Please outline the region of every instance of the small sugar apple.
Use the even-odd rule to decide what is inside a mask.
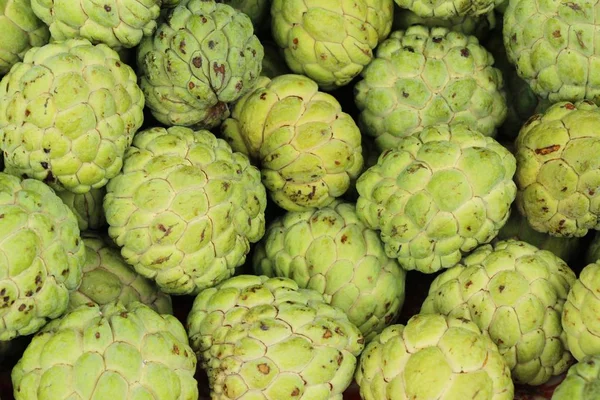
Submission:
[[[196,351],[202,367],[207,371],[213,399],[253,399],[276,400],[300,398],[314,400],[342,400],[345,389],[350,385],[357,362],[357,357],[363,349],[364,338],[342,311],[327,304],[320,293],[310,289],[300,289],[294,281],[284,278],[269,278],[265,276],[240,275],[229,279],[215,287],[203,290],[195,299],[187,321],[187,328],[192,348]]]
[[[198,400],[198,384],[194,377],[196,366],[196,357],[189,345],[184,326],[172,315],[161,315],[142,303],[134,302],[126,306],[117,301],[103,306],[84,304],[49,324],[35,336],[12,371],[15,400],[112,399],[155,399]]]
[[[0,147],[4,152],[5,172],[20,176],[42,180],[56,190],[69,190],[79,195],[106,185],[121,170],[123,154],[143,121],[144,96],[138,86],[135,72],[120,60],[117,53],[104,44],[94,45],[84,39],[71,39],[58,43],[52,43],[29,50],[25,55],[23,62],[15,65],[0,82]]]
[[[162,291],[171,294],[192,294],[216,284],[232,275],[235,268],[243,264],[249,249],[249,243],[260,240],[265,230],[266,191],[260,180],[260,173],[243,154],[232,151],[228,144],[208,131],[195,131],[185,127],[151,128],[138,133],[126,154],[122,173],[109,182],[103,204],[110,236],[121,249],[122,256],[142,276],[155,280]]]
[[[515,178],[518,188],[516,203],[520,211],[527,219],[530,225],[537,231],[560,237],[582,237],[591,229],[600,229],[600,159],[598,155],[600,151],[600,108],[587,100],[577,103],[563,102],[557,103],[548,108],[544,114],[537,114],[529,119],[519,133],[516,143],[517,168]]]
[[[85,262],[85,248],[80,236],[76,218],[55,194],[53,190],[42,182],[31,179],[20,180],[19,178],[0,172],[0,341],[6,341],[22,335],[34,334],[50,320],[60,317],[67,309],[70,292],[78,288],[82,277],[82,268]]]
[[[131,266],[127,264],[120,254],[118,247],[101,236],[87,232],[82,235],[86,250],[86,261],[83,267],[83,275],[81,283],[78,289],[70,294],[68,310],[72,310],[83,304],[96,304],[103,306],[111,302],[120,301],[125,306],[136,301],[141,302],[161,314],[173,314],[171,297],[160,292],[154,282],[143,277],[135,272]]]
[[[2,40],[0,40],[0,76],[6,74],[14,64],[21,61],[26,51],[33,47],[39,47],[45,45],[50,40],[50,34],[47,26],[40,20],[36,16],[31,8],[31,0],[0,0],[0,32],[2,32]]]
[[[444,268],[452,267],[460,261],[462,255],[493,239],[509,217],[511,204],[516,196],[516,188],[512,178],[516,168],[514,156],[494,139],[484,135],[464,124],[431,126],[412,136],[402,138],[395,149],[383,152],[376,165],[370,168],[361,175],[356,184],[359,195],[357,202],[357,214],[370,228],[379,230],[388,256],[397,258],[404,269],[432,273]]]
[[[494,10],[497,0],[395,0],[395,3],[401,8],[410,10],[419,16],[425,18],[448,19],[459,16],[478,16],[486,14]]]
[[[597,0],[554,1],[540,0],[509,0],[503,16],[504,23],[503,32],[504,42],[509,60],[515,65],[519,76],[527,82],[536,94],[553,102],[587,100],[600,104],[600,75],[594,72],[600,67],[600,47],[596,45],[597,37],[600,32],[600,26],[597,21],[600,6]]]
[[[103,207],[103,201],[106,191],[105,186],[97,189],[92,189],[88,192],[83,194],[78,194],[68,191],[60,191],[56,193],[61,199],[73,212],[77,219],[80,231],[97,230],[103,228],[106,224]]]
[[[140,86],[145,95],[147,105],[156,119],[166,125],[177,125],[208,129],[218,126],[229,114],[228,104],[235,101],[251,90],[260,74],[264,50],[257,37],[253,33],[252,23],[247,15],[227,5],[203,0],[187,0],[168,12],[165,20],[161,22],[153,35],[143,39],[137,50],[137,62],[140,78]]]
[[[361,398],[365,400],[388,400],[421,399],[455,400],[463,399],[512,400],[514,391],[509,369],[494,343],[472,322],[459,318],[449,318],[439,315],[415,315],[404,325],[393,325],[387,328],[364,348],[356,372],[356,380],[360,388]]]
[[[576,280],[575,274],[564,262],[549,251],[541,250],[525,242],[510,240],[491,245],[481,246],[467,257],[458,265],[437,276],[430,287],[428,296],[422,305],[421,314],[440,314],[472,320],[485,333],[489,335],[510,367],[512,379],[518,383],[537,385],[545,383],[553,376],[563,373],[571,365],[572,357],[566,346],[567,336],[561,325],[561,313],[570,288]]]
[[[337,100],[332,96],[319,90],[315,81],[301,75],[288,74],[273,78],[261,77],[255,89],[239,101],[233,109],[232,118],[227,119],[221,127],[221,134],[230,144],[234,150],[246,154],[260,166],[263,182],[275,203],[287,211],[302,211],[326,206],[345,193],[362,170],[363,164],[360,131],[351,116],[343,112]]]
[[[579,362],[570,367],[566,377],[556,388],[552,396],[552,400],[595,400],[600,398],[600,356],[590,356],[583,359]]]
[[[354,91],[354,99],[359,111],[358,125],[363,133],[375,137],[380,151],[396,147],[400,138],[412,135],[424,127],[438,124],[463,122],[487,136],[493,136],[506,117],[506,106],[502,75],[499,70],[493,67],[493,57],[479,42],[477,38],[441,27],[430,28],[420,25],[408,27],[406,31],[396,31],[378,47],[375,59],[362,72]]]
[[[359,328],[367,342],[396,319],[404,302],[405,290],[405,273],[394,259],[387,257],[377,232],[370,229],[358,219],[354,204],[336,201],[325,208],[301,212],[289,212],[272,222],[267,228],[265,236],[254,249],[253,266],[256,274],[291,278],[301,287],[315,290],[323,294],[327,302],[345,312],[351,322]]]
[[[51,36],[53,41],[58,42],[69,39],[84,38],[95,44],[103,43],[113,48],[131,48],[137,46],[143,37],[150,35],[156,30],[156,21],[160,13],[161,0],[106,0],[102,1],[94,0],[30,0],[32,9],[39,18],[49,26]]]
[[[350,83],[373,58],[373,50],[380,40],[384,39],[390,31],[393,17],[393,0],[330,0],[325,2],[321,0],[273,0],[271,7],[271,29],[274,40],[283,51],[288,67],[295,73],[305,75],[317,82],[321,90],[332,90]]]

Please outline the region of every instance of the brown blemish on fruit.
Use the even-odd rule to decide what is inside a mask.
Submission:
[[[560,145],[556,145],[558,144],[549,146],[543,148],[535,149],[535,153],[539,155],[546,155],[557,151],[560,149]]]
[[[262,363],[257,366],[258,371],[264,375],[268,375],[270,372],[270,368],[266,363]]]

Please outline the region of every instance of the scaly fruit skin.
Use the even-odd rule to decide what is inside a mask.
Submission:
[[[559,237],[582,237],[591,229],[600,229],[600,193],[597,189],[600,184],[600,132],[597,127],[600,123],[600,108],[588,101],[575,103],[563,102],[552,105],[544,114],[537,114],[528,120],[522,128],[516,141],[517,170],[515,176],[515,180],[519,189],[516,203],[520,211],[535,230]]]
[[[84,38],[95,44],[103,43],[113,48],[131,48],[137,46],[144,36],[152,35],[156,28],[156,21],[160,12],[161,0],[113,0],[109,2],[104,2],[92,0],[31,0],[31,6],[35,14],[45,23],[49,26],[51,36],[53,41],[58,42],[70,39]]]
[[[552,102],[590,100],[600,104],[600,79],[595,72],[600,66],[599,60],[600,50],[595,44],[599,32],[597,17],[599,4],[597,0],[557,1],[533,0],[510,0],[504,14],[504,26],[503,30],[504,42],[509,60],[515,65],[518,73],[531,87],[533,91],[543,98],[547,98]]]
[[[404,301],[406,275],[395,260],[387,257],[377,232],[370,229],[359,220],[353,204],[336,201],[329,206],[319,210],[287,213],[270,224],[263,239],[254,250],[253,263],[255,274],[291,278],[301,287],[315,290],[322,294],[327,302],[345,312],[351,322],[360,329],[367,342],[397,318]]]
[[[72,39],[58,43],[51,43],[39,48],[33,48],[27,52],[22,63],[16,64],[0,83],[0,146],[4,152],[4,159],[7,173],[42,180],[56,190],[67,190],[80,194],[105,186],[109,180],[118,174],[122,166],[122,156],[143,121],[144,96],[137,84],[136,75],[130,67],[121,62],[117,53],[104,44],[94,45],[84,39]]]
[[[351,183],[362,171],[363,163],[360,131],[351,117],[342,111],[340,104],[333,96],[319,91],[316,83],[307,77],[292,74],[279,76],[272,79],[261,77],[255,89],[236,103],[231,118],[227,119],[221,127],[221,134],[231,145],[234,150],[248,155],[260,165],[263,182],[275,203],[287,211],[300,211],[327,206],[347,191]]]
[[[422,306],[421,312],[425,314],[437,313],[457,318],[464,318],[474,321],[481,330],[489,335],[510,367],[512,378],[515,382],[533,385],[543,384],[553,376],[563,373],[571,365],[572,357],[566,346],[566,334],[561,325],[560,316],[569,290],[576,279],[574,272],[560,259],[550,252],[520,241],[508,240],[493,245],[483,245],[464,259],[462,263],[436,277],[430,287],[429,294]]]
[[[153,35],[142,40],[137,50],[137,61],[140,77],[140,85],[146,97],[146,102],[154,117],[160,122],[167,125],[178,125],[209,129],[219,125],[229,114],[228,103],[234,102],[251,90],[260,74],[264,51],[258,39],[253,33],[252,23],[247,15],[227,5],[203,0],[188,0],[167,13],[166,21],[161,22]]]
[[[197,357],[189,346],[184,326],[172,315],[161,315],[142,303],[135,302],[126,306],[117,302],[101,307],[97,305],[82,305],[59,319],[50,323],[34,338],[12,371],[15,400],[39,400],[88,399],[132,398],[147,399],[154,398],[180,400],[198,399],[198,384],[194,377]]]
[[[586,266],[581,272],[578,279],[573,285],[570,291],[562,313],[562,324],[566,333],[568,347],[570,351],[577,360],[581,361],[588,355],[600,355],[600,324],[596,316],[599,302],[600,304],[600,263],[593,263]]]
[[[448,19],[459,16],[479,16],[493,11],[495,4],[495,0],[395,0],[396,4],[401,8],[410,10],[420,17],[431,18]]]
[[[241,275],[229,279],[216,287],[204,290],[195,299],[187,321],[187,327],[191,345],[197,353],[203,368],[207,369],[213,400],[250,398],[276,400],[291,398],[318,400],[342,400],[342,394],[351,382],[358,356],[364,347],[364,340],[357,327],[349,322],[347,316],[340,310],[327,304],[320,293],[313,290],[299,288],[295,281],[284,278],[269,278],[265,276]]]
[[[265,225],[266,191],[260,180],[259,172],[242,153],[233,152],[228,144],[207,131],[195,131],[182,127],[148,129],[137,134],[125,157],[123,172],[109,182],[104,202],[104,209],[109,227],[108,233],[121,249],[124,259],[143,276],[154,279],[163,292],[174,294],[192,294],[216,284],[232,275],[235,268],[243,264],[249,249],[249,243],[258,241],[264,234]]]
[[[514,156],[494,139],[487,137],[463,124],[451,125],[439,125],[427,128],[415,135],[400,140],[395,150],[388,150],[381,155],[377,164],[366,171],[359,177],[356,185],[359,196],[357,203],[357,214],[370,228],[379,230],[388,256],[397,258],[404,269],[431,273],[456,265],[464,253],[471,251],[481,244],[490,242],[509,218],[510,206],[516,196],[516,187],[512,179],[516,166]]]
[[[389,16],[385,17],[368,3],[383,3],[377,0],[330,0],[326,2],[319,0],[273,0],[271,7],[272,24],[271,29],[273,37],[278,46],[284,50],[284,54],[288,67],[295,73],[305,75],[317,82],[322,90],[332,90],[347,84],[373,59],[373,50],[376,46],[388,23],[386,19],[392,20],[392,10],[389,8]],[[390,4],[390,0],[384,1]]]
[[[0,0],[0,32],[2,32],[2,39],[0,42],[0,76],[6,74],[15,63],[22,61],[24,54],[32,47],[37,47],[45,45],[49,41],[50,35],[48,28],[43,22],[38,19],[31,8],[31,0]]]
[[[582,244],[580,238],[568,238],[556,237],[536,231],[530,226],[525,217],[522,216],[517,209],[513,206],[510,216],[506,223],[500,230],[497,236],[492,243],[505,240],[512,239],[526,242],[542,250],[546,250],[550,251],[560,258],[568,263],[572,260],[579,259],[581,256]]]
[[[59,317],[66,311],[69,299],[69,293],[79,286],[82,276],[82,267],[85,261],[85,250],[75,216],[62,202],[48,186],[36,180],[26,179],[22,181],[18,178],[4,173],[0,173],[0,270],[0,341],[8,341],[18,336],[34,334],[50,320]]]
[[[393,0],[366,0],[368,11],[368,22],[374,27],[378,34],[378,43],[386,39],[389,35],[392,29],[394,14],[394,10],[395,8]]]
[[[600,356],[590,356],[583,359],[578,363],[574,364],[569,370],[566,377],[556,388],[552,396],[552,400],[595,400],[600,398]]]
[[[120,254],[119,248],[102,237],[88,232],[82,235],[86,250],[86,261],[83,268],[83,276],[80,287],[70,294],[68,310],[73,310],[82,304],[97,304],[102,306],[111,302],[120,301],[125,306],[136,301],[145,304],[160,314],[173,314],[171,297],[159,291],[155,283],[136,273],[131,266],[127,264]]]
[[[381,151],[394,148],[402,137],[409,136],[421,129],[435,124],[464,122],[488,136],[493,136],[497,127],[503,122],[506,116],[506,107],[502,76],[499,70],[493,67],[493,57],[479,42],[477,38],[440,27],[429,28],[419,25],[410,27],[405,31],[396,31],[378,47],[375,59],[361,73],[362,79],[355,86],[355,102],[359,110],[359,125],[363,133],[374,137]]]
[[[103,228],[106,224],[102,202],[106,192],[106,187],[96,189],[92,189],[88,192],[83,194],[78,194],[68,191],[60,191],[56,193],[61,199],[73,212],[77,219],[80,231],[95,230]]]
[[[442,400],[468,399],[513,400],[514,388],[509,369],[496,347],[488,337],[482,334],[474,323],[463,319],[449,318],[439,315],[414,315],[406,325],[393,325],[387,328],[370,343],[366,347],[360,358],[360,362],[355,375],[362,399],[371,400],[437,399]]]

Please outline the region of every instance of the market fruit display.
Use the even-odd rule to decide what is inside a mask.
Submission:
[[[514,155],[492,138],[488,137],[464,124],[450,125],[436,125],[399,141],[398,146],[382,153],[376,165],[365,171],[357,181],[358,200],[356,204],[358,216],[371,228],[379,230],[388,255],[396,258],[404,269],[430,273],[456,265],[464,254],[492,240],[509,217],[510,205],[516,196],[516,188],[512,178],[516,167]],[[481,163],[486,163],[486,174],[480,174]]]
[[[234,269],[244,263],[251,242],[257,242],[264,234],[265,224],[266,191],[261,183],[258,169],[250,164],[246,155],[232,151],[229,145],[206,130],[194,131],[186,126],[185,127],[153,128],[137,133],[125,156],[123,171],[108,184],[104,204],[109,235],[121,249],[121,254],[141,275],[154,280],[163,291],[170,294],[191,294],[212,286],[233,275]]]
[[[360,387],[361,397],[366,400],[395,399],[458,399],[477,398],[498,400],[503,399],[512,400],[514,391],[508,366],[488,336],[482,334],[476,324],[465,319],[445,317],[438,314],[414,315],[405,325],[393,325],[388,327],[370,343],[366,347],[360,358],[360,363],[356,371],[356,379]]]
[[[360,329],[367,342],[398,317],[405,296],[405,273],[395,259],[387,257],[378,234],[360,221],[353,204],[337,201],[326,207],[313,211],[290,212],[275,220],[267,227],[265,236],[255,248],[253,263],[255,274],[282,277],[293,279],[299,287],[313,289],[323,294],[326,301],[346,313],[350,321]]]
[[[5,400],[513,400],[596,399],[600,345],[600,160],[600,102],[596,37],[600,27],[600,0],[0,0],[0,399]]]
[[[41,400],[60,399],[75,396],[82,399],[103,398],[113,393],[124,398],[165,398],[179,400],[198,398],[198,386],[194,376],[197,359],[189,345],[184,326],[173,316],[159,314],[144,304],[135,302],[126,306],[118,301],[102,306],[85,304],[71,311],[61,319],[51,322],[34,338],[13,370],[12,377],[16,400],[37,399]],[[62,382],[53,385],[48,382]]]
[[[32,48],[26,53],[22,62],[16,64],[0,82],[0,147],[4,153],[5,172],[19,176],[42,180],[56,190],[67,190],[80,194],[105,186],[109,180],[117,175],[122,166],[124,152],[131,143],[134,134],[143,123],[144,96],[137,84],[136,74],[131,67],[121,62],[119,55],[105,44],[94,45],[84,39],[71,39],[65,41]]]
[[[574,272],[560,259],[550,252],[520,241],[508,240],[493,245],[483,245],[463,259],[461,263],[438,276],[431,285],[428,296],[420,312],[427,314],[438,313],[452,317],[471,320],[492,339],[509,366],[512,378],[515,382],[536,385],[543,384],[553,376],[563,373],[572,363],[572,357],[568,350],[566,333],[561,326],[561,313],[569,292],[576,279]]]
[[[284,398],[303,398],[341,400],[343,391],[350,385],[357,362],[357,358],[364,346],[364,339],[357,327],[350,323],[342,311],[327,304],[321,294],[311,289],[301,289],[294,281],[284,278],[269,278],[265,276],[240,275],[227,280],[215,287],[202,291],[195,299],[187,321],[188,332],[191,344],[203,366],[207,368],[209,381],[215,397],[232,399],[256,397],[269,400],[276,400]]]

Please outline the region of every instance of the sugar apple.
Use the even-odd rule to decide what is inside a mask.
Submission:
[[[403,138],[395,149],[384,151],[376,164],[361,175],[356,184],[359,195],[357,202],[357,214],[370,228],[379,230],[388,256],[397,258],[404,269],[432,273],[444,268],[452,267],[460,261],[462,255],[493,239],[509,217],[510,206],[515,197],[516,188],[512,178],[515,171],[515,157],[495,140],[480,133],[464,124],[450,125],[438,125],[427,128],[413,136]]]
[[[274,40],[283,50],[288,67],[295,73],[305,75],[316,81],[322,90],[332,90],[350,83],[373,58],[373,50],[381,39],[386,37],[390,30],[393,17],[393,0],[332,0],[325,2],[318,0],[273,0],[271,7],[271,29]]]
[[[240,100],[233,109],[232,118],[226,119],[221,128],[221,134],[231,145],[234,150],[245,153],[260,166],[264,185],[270,191],[271,197],[276,204],[288,211],[302,211],[326,206],[347,191],[351,183],[362,171],[363,163],[360,131],[351,117],[342,111],[340,104],[333,96],[319,91],[316,83],[307,77],[290,74],[276,77],[272,79],[262,77],[254,90]]]
[[[535,0],[511,0],[508,4],[503,16],[504,24],[503,32],[504,42],[509,60],[515,65],[519,76],[528,82],[534,92],[552,102],[587,100],[600,104],[600,76],[595,72],[599,66],[600,49],[596,44],[596,38],[600,32],[600,26],[597,21],[599,7],[598,0],[555,1]]]
[[[146,97],[147,105],[156,119],[166,125],[177,125],[208,129],[219,125],[223,119],[229,116],[228,104],[235,101],[251,90],[260,74],[264,51],[258,39],[253,33],[253,27],[249,17],[228,5],[202,0],[187,0],[167,13],[166,21],[161,22],[153,35],[142,40],[137,50],[137,62],[140,78],[140,85]]]
[[[84,39],[71,39],[58,43],[51,43],[39,48],[33,48],[26,53],[23,62],[16,65],[0,82],[0,148],[4,151],[5,171],[12,174],[43,180],[56,190],[69,190],[79,195],[106,185],[121,169],[123,154],[143,121],[144,99],[133,70],[121,61],[117,53],[104,44],[94,45]]]
[[[582,361],[585,357],[589,355],[593,356],[600,355],[600,322],[597,317],[600,306],[600,263],[595,262],[584,267],[580,274],[578,279],[571,288],[562,313],[562,324],[566,333],[567,342],[569,350],[578,361]]]
[[[299,398],[315,400],[342,400],[342,394],[351,382],[358,356],[362,350],[364,340],[358,329],[350,323],[342,311],[327,304],[318,292],[308,289],[300,289],[294,281],[284,278],[268,278],[264,276],[238,275],[215,287],[203,290],[195,299],[187,321],[187,327],[191,345],[198,355],[201,364],[207,371],[213,399],[254,399],[275,400]]]
[[[0,172],[0,341],[6,341],[22,335],[34,334],[50,320],[59,317],[66,311],[69,299],[69,293],[79,286],[82,276],[82,270],[85,260],[85,250],[75,216],[62,202],[48,186],[39,181],[31,179],[20,180],[16,177]]]
[[[562,102],[554,104],[543,114],[537,114],[528,120],[519,133],[516,143],[517,168],[515,178],[518,187],[517,206],[533,228],[538,231],[561,237],[582,237],[591,229],[600,229],[600,157],[600,132],[597,127],[600,123],[600,108],[587,100],[579,103]]]
[[[566,377],[556,388],[553,393],[552,400],[594,400],[600,398],[600,356],[590,356],[585,358],[580,362],[573,365],[569,370]]]
[[[420,17],[428,18],[449,19],[458,16],[478,16],[486,14],[493,10],[495,6],[495,0],[395,0],[396,4],[401,8],[410,10]]]
[[[109,399],[154,399],[193,400],[198,399],[198,384],[194,377],[196,357],[189,345],[184,326],[172,315],[161,315],[142,303],[134,302],[126,306],[117,301],[103,306],[88,304],[78,307],[61,318],[50,323],[34,338],[12,371],[15,400]]]
[[[546,250],[550,251],[560,258],[568,263],[572,260],[575,261],[581,258],[582,241],[578,238],[568,238],[556,237],[536,231],[530,226],[525,217],[520,214],[517,209],[513,205],[510,216],[506,223],[500,230],[492,243],[505,240],[512,239],[526,242],[542,250]]]
[[[508,366],[488,336],[483,335],[474,323],[464,319],[432,315],[415,315],[404,325],[393,325],[387,328],[370,343],[366,347],[360,358],[359,366],[356,371],[356,380],[359,386],[362,399],[371,400],[437,399],[442,400],[471,399],[512,400],[514,389]]]
[[[566,346],[566,334],[561,325],[561,313],[570,288],[576,280],[575,274],[564,262],[549,251],[541,250],[525,242],[510,240],[481,246],[458,264],[435,278],[420,311],[425,314],[437,313],[458,318],[464,318],[474,321],[481,330],[489,335],[510,367],[512,378],[515,382],[536,385],[544,384],[553,376],[561,374],[571,365],[572,357]]]
[[[405,272],[399,266],[396,260],[387,257],[377,232],[370,229],[359,220],[353,204],[337,201],[322,209],[300,212],[289,212],[272,222],[267,228],[265,236],[254,250],[253,263],[255,274],[291,278],[301,287],[315,290],[323,294],[327,302],[345,312],[351,322],[359,328],[367,342],[396,319],[404,302],[405,290]]]
[[[68,39],[83,38],[95,44],[103,43],[113,48],[131,48],[138,45],[143,37],[150,35],[156,30],[156,20],[160,13],[161,0],[112,0],[108,1],[86,0],[30,0],[32,9],[41,20],[48,25],[53,41],[61,42]]]
[[[49,41],[50,35],[48,28],[42,21],[38,19],[31,8],[31,0],[0,0],[0,32],[2,32],[2,39],[0,42],[0,76],[6,74],[14,64],[21,61],[26,51],[33,47],[37,47],[45,45]]]
[[[88,233],[82,235],[86,250],[86,257],[81,284],[78,289],[70,294],[68,310],[73,310],[82,304],[97,304],[102,306],[115,301],[121,301],[125,306],[135,301],[141,302],[161,314],[173,314],[171,298],[167,295],[159,291],[154,282],[147,279],[136,273],[131,266],[127,264],[120,254],[119,248],[98,234]]]
[[[102,187],[97,189],[92,189],[88,192],[83,194],[78,194],[68,191],[60,191],[56,193],[61,199],[73,212],[77,219],[80,231],[97,230],[103,228],[106,224],[102,202],[106,192],[106,188]]]
[[[232,275],[235,268],[244,263],[251,242],[256,242],[263,236],[265,228],[266,191],[260,180],[259,172],[242,153],[233,152],[228,144],[207,131],[194,131],[185,127],[150,128],[137,134],[125,157],[123,172],[108,183],[104,204],[109,235],[121,249],[123,257],[142,276],[155,280],[162,291],[172,294],[192,294],[216,284]]]
[[[499,70],[493,67],[493,57],[478,41],[476,37],[467,35],[441,27],[430,28],[418,25],[409,27],[406,31],[396,31],[378,47],[375,60],[361,72],[362,79],[356,84],[354,98],[359,111],[359,125],[363,133],[375,137],[380,150],[394,148],[402,137],[411,135],[424,127],[442,123],[465,122],[487,136],[493,136],[506,117],[506,107],[502,76]]]

